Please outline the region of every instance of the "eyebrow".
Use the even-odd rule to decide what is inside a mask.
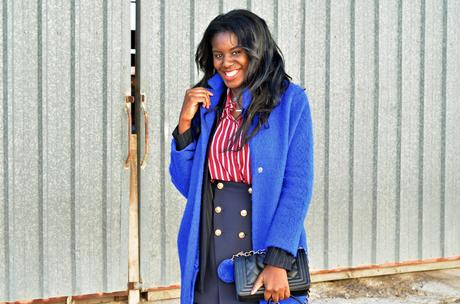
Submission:
[[[234,47],[233,47],[229,50],[231,51],[235,49],[242,48],[241,46],[236,46]],[[212,51],[213,52],[220,52],[220,51],[213,48]]]

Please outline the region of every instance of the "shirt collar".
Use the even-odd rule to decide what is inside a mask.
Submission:
[[[232,121],[239,122],[241,121],[242,117],[242,115],[235,119],[232,114],[232,110],[236,107],[236,102],[232,101],[230,95],[230,90],[231,89],[227,88],[226,100],[225,104],[224,109],[221,116],[223,118],[225,117],[232,120]]]

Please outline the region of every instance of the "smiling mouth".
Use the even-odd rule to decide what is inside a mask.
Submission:
[[[234,71],[224,72],[227,77],[234,77],[238,72],[238,70],[232,70]]]

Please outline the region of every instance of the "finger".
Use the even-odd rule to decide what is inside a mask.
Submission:
[[[251,295],[255,294],[263,285],[263,277],[259,275],[259,276],[256,280],[251,291]]]
[[[205,97],[205,106],[208,110],[211,104],[210,96],[212,96],[212,93],[206,90],[204,91],[206,92],[200,92],[200,94],[204,94],[205,95],[200,95]]]
[[[207,104],[206,106],[209,107],[211,102],[210,101],[210,96],[214,96],[213,95],[210,91],[206,90],[194,90],[196,91],[191,91],[189,94],[189,96],[202,96],[206,98]]]
[[[279,301],[281,301],[286,299],[289,297],[286,297],[286,290],[287,289],[284,288],[280,289],[278,293]]]
[[[208,95],[213,96],[213,93],[208,90],[208,89],[201,87],[196,87],[198,88],[191,89],[190,92],[198,92],[203,93]]]
[[[289,287],[287,287],[284,292],[284,298],[286,299],[290,297],[291,295],[290,296],[290,291]]]
[[[205,100],[204,104],[205,108],[209,109],[211,103],[210,100],[210,96],[207,94],[203,95],[205,96]]]
[[[208,110],[211,104],[211,99],[210,99],[213,95],[210,91],[206,91],[208,92]]]
[[[195,94],[190,97],[193,104],[196,104],[201,103],[203,107],[208,107],[208,106],[210,103],[209,97],[207,95],[203,94]]]
[[[271,299],[272,297],[273,302],[278,303],[280,299],[279,293],[280,292],[276,291],[271,294]]]
[[[197,97],[209,98],[209,95],[203,92],[193,92],[189,94],[190,98]]]
[[[268,302],[271,298],[273,301],[272,297],[272,293],[266,289],[264,293],[264,297],[265,301],[266,301]]]

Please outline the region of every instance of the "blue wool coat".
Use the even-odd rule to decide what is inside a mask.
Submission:
[[[305,90],[291,82],[288,88],[283,95],[278,106],[274,108],[269,117],[267,128],[262,126],[258,133],[249,141],[252,182],[252,241],[254,250],[263,249],[271,246],[281,248],[295,255],[299,246],[307,249],[306,234],[304,228],[304,221],[312,194],[313,180],[313,140],[311,114]],[[215,74],[208,82],[212,95],[210,110],[200,107],[201,131],[199,138],[180,151],[176,150],[176,143],[173,138],[171,145],[171,157],[169,170],[173,184],[187,200],[177,239],[181,273],[181,304],[193,304],[195,283],[199,268],[199,245],[201,194],[206,151],[211,129],[216,114],[214,110],[225,87],[221,75]],[[248,89],[243,92],[242,106],[245,111],[251,102],[251,95]],[[279,303],[297,303],[290,300],[284,300]],[[252,128],[257,124],[254,120]]]

